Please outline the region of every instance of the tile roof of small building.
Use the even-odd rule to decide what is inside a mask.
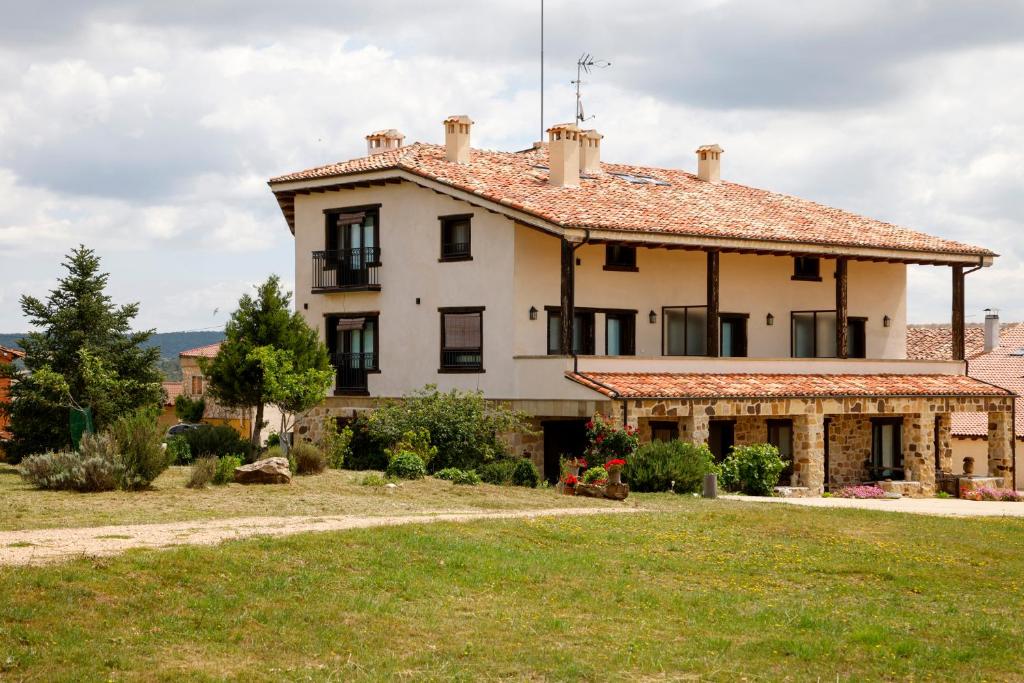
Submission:
[[[184,387],[183,382],[163,382],[162,386],[167,398],[164,404],[169,406],[174,404],[176,398],[183,393]]]
[[[199,347],[183,351],[179,353],[179,357],[184,358],[197,358],[201,357],[206,358],[212,358],[216,356],[221,346],[222,342],[217,342],[215,343]]]
[[[791,398],[957,396],[1007,396],[1010,392],[964,375],[850,374],[679,373],[573,372],[566,372],[568,378],[611,398],[681,398],[692,399],[729,398]]]
[[[686,171],[601,162],[602,174],[581,175],[579,188],[557,187],[548,183],[548,152],[545,144],[522,152],[472,150],[469,164],[446,161],[444,146],[416,143],[378,154],[271,178],[271,186],[296,181],[312,181],[376,171],[399,170],[428,179],[531,215],[564,228],[602,229],[627,233],[660,233],[681,236],[885,249],[976,256],[995,256],[990,250],[926,234],[803,199],[729,182],[710,183]],[[280,203],[289,190],[276,188]]]
[[[19,349],[10,348],[4,346],[0,346],[0,359],[9,361],[15,359],[25,357],[25,352]]]
[[[906,347],[907,358],[917,360],[952,360],[952,333],[950,324],[911,324],[907,326]],[[965,325],[965,357],[971,358],[984,351],[984,327],[979,324]],[[1007,325],[1002,328],[1006,329]]]

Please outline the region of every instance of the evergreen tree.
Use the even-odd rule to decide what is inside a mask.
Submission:
[[[25,352],[24,364],[28,372],[18,377],[11,389],[12,400],[7,409],[10,415],[13,438],[9,453],[15,461],[31,453],[67,447],[70,443],[69,408],[90,408],[96,429],[102,429],[122,415],[141,407],[158,406],[161,398],[161,376],[157,367],[160,349],[141,347],[155,331],[134,332],[130,327],[139,310],[138,303],[116,306],[105,292],[109,274],[100,272],[100,260],[92,250],[79,246],[65,258],[63,265],[67,272],[45,301],[26,295],[20,299],[22,311],[35,329],[18,343]]]
[[[276,400],[273,384],[264,376],[263,361],[267,357],[256,351],[262,347],[287,353],[291,371],[300,375],[310,370],[322,372],[331,369],[326,347],[298,313],[291,310],[291,293],[281,291],[279,276],[273,275],[258,288],[255,296],[246,294],[240,299],[238,308],[231,316],[225,328],[226,338],[214,359],[200,359],[201,368],[208,381],[209,393],[221,404],[229,407],[253,409],[255,413],[251,438],[253,444],[258,447],[261,443],[264,405]]]

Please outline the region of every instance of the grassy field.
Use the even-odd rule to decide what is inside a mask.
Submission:
[[[25,483],[12,466],[0,464],[0,499],[4,507],[0,519],[0,530],[10,530],[180,521],[247,516],[328,515],[396,515],[439,510],[485,510],[530,509],[576,506],[619,506],[623,504],[555,495],[553,490],[534,490],[516,487],[460,486],[431,478],[403,483],[399,490],[390,493],[381,488],[362,486],[363,473],[332,470],[317,476],[294,477],[288,486],[252,486],[232,485],[195,490],[184,487],[189,475],[188,467],[172,467],[157,479],[151,491],[87,493],[40,491]],[[639,505],[643,496],[632,498],[628,505]]]
[[[115,559],[83,560],[46,568],[0,569],[0,679],[65,680],[131,679],[346,680],[412,679],[445,680],[527,679],[532,680],[1020,680],[1024,663],[1024,522],[993,519],[963,520],[849,510],[823,510],[677,498],[676,511],[634,515],[426,525],[233,542],[216,547],[131,552]]]

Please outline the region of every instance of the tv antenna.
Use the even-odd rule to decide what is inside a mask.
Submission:
[[[583,82],[582,77],[583,73],[589,75],[592,69],[596,68],[603,69],[611,66],[611,62],[595,59],[590,53],[583,53],[577,61],[577,78],[570,84],[574,84],[576,89],[576,122],[582,123],[589,118],[585,116],[581,98],[580,86]]]

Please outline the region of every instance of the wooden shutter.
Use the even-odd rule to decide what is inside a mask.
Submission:
[[[479,349],[481,345],[481,313],[449,313],[444,315],[444,345],[446,349]]]

